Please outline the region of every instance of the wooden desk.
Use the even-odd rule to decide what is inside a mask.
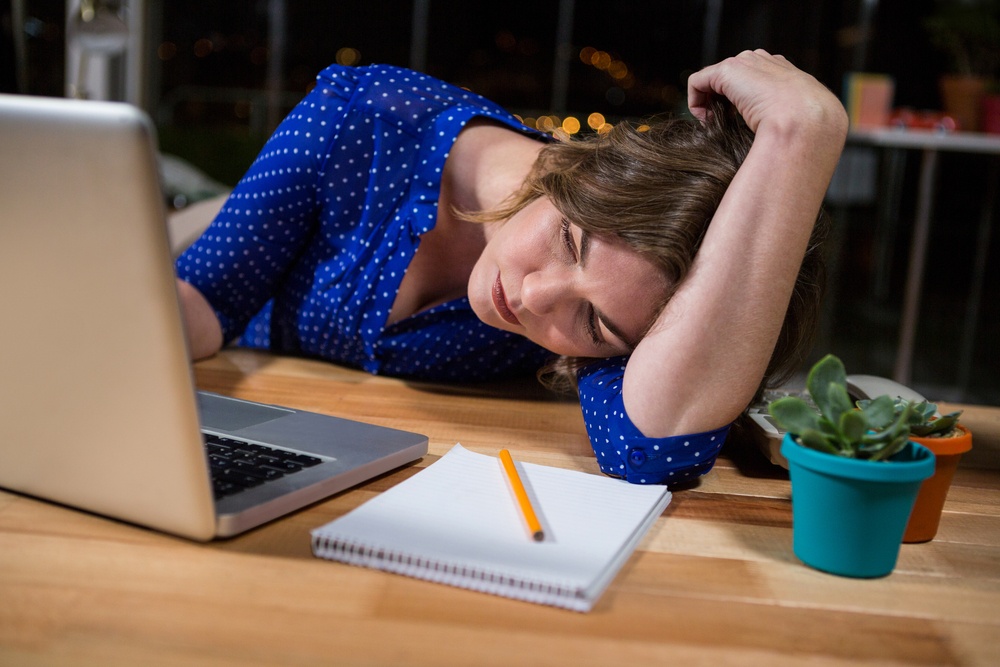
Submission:
[[[880,580],[852,580],[819,573],[800,564],[791,552],[791,517],[787,476],[752,451],[725,456],[697,488],[676,493],[673,502],[591,613],[582,615],[316,559],[311,556],[307,531],[340,515],[433,462],[455,442],[492,455],[504,445],[522,459],[597,473],[576,403],[553,400],[520,385],[460,390],[373,377],[326,364],[229,350],[195,368],[199,384],[207,389],[425,432],[430,436],[430,454],[416,466],[400,470],[237,538],[209,544],[197,544],[13,494],[0,492],[0,664],[187,665],[509,665],[752,664],[766,665],[895,663],[938,665],[996,665],[1000,659],[1000,470],[967,467],[960,470],[935,542],[903,546],[896,572]],[[982,462],[1000,449],[1000,408],[975,408],[967,413]]]

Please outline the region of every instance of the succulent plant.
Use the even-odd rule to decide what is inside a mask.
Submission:
[[[935,9],[924,20],[924,27],[929,33],[933,45],[951,57],[955,73],[991,78],[995,76],[1000,66],[1000,0],[937,0]]]
[[[903,449],[909,436],[913,406],[907,402],[897,415],[895,398],[883,395],[867,402],[864,407],[852,404],[847,388],[845,368],[840,359],[833,355],[827,355],[818,361],[808,373],[806,389],[819,412],[802,399],[794,396],[780,398],[769,405],[769,412],[776,422],[804,446],[843,457],[876,461],[883,461]]]
[[[936,404],[925,401],[913,403],[909,420],[909,434],[919,437],[940,437],[947,436],[956,426],[963,411],[956,411],[936,417],[938,410]],[[909,401],[896,396],[894,403],[894,411],[897,416],[902,413]],[[870,401],[862,400],[857,402],[859,407],[864,408]]]

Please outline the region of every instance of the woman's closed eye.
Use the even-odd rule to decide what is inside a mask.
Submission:
[[[585,319],[587,333],[591,341],[595,346],[600,347],[605,343],[601,337],[597,321],[596,311],[592,305],[588,304],[588,309],[587,316]]]
[[[575,241],[572,236],[568,219],[563,218],[561,222],[561,227],[560,232],[563,245],[573,260],[575,262],[579,260]]]
[[[599,328],[596,310],[592,304],[588,303],[586,310],[586,316],[583,321],[583,327],[587,337],[594,346],[599,347],[603,346],[604,342]],[[561,222],[561,229],[560,231],[562,242],[571,258],[574,263],[581,261],[581,253],[577,250],[577,245],[573,237],[568,219],[563,218]]]

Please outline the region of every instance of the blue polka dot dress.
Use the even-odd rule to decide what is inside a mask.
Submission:
[[[388,326],[386,321],[404,274],[424,234],[435,226],[443,164],[458,133],[473,117],[486,117],[542,139],[497,105],[477,95],[416,72],[388,66],[353,68],[330,66],[319,75],[315,87],[279,126],[205,233],[175,262],[178,276],[196,286],[213,306],[227,341],[238,339],[241,345],[326,359],[374,373],[439,381],[480,380],[533,372],[549,358],[549,353],[524,338],[481,323],[464,297],[434,307]],[[583,403],[587,426],[603,471],[637,482],[668,482],[666,473],[635,477],[629,471],[642,435],[632,438],[632,450],[617,448],[619,463],[605,467],[604,440],[632,425],[625,416],[613,418],[594,403]],[[620,400],[620,382],[588,388],[587,395]],[[620,368],[621,361],[598,363],[595,368]],[[712,464],[706,455],[705,462],[690,473],[704,473]]]

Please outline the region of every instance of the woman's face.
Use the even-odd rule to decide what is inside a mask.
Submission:
[[[606,357],[629,353],[646,330],[667,295],[667,281],[653,263],[621,242],[591,235],[566,220],[547,197],[535,200],[507,221],[491,228],[485,248],[471,273],[468,290],[471,307],[481,320],[495,327],[522,335],[554,353],[569,356]]]

